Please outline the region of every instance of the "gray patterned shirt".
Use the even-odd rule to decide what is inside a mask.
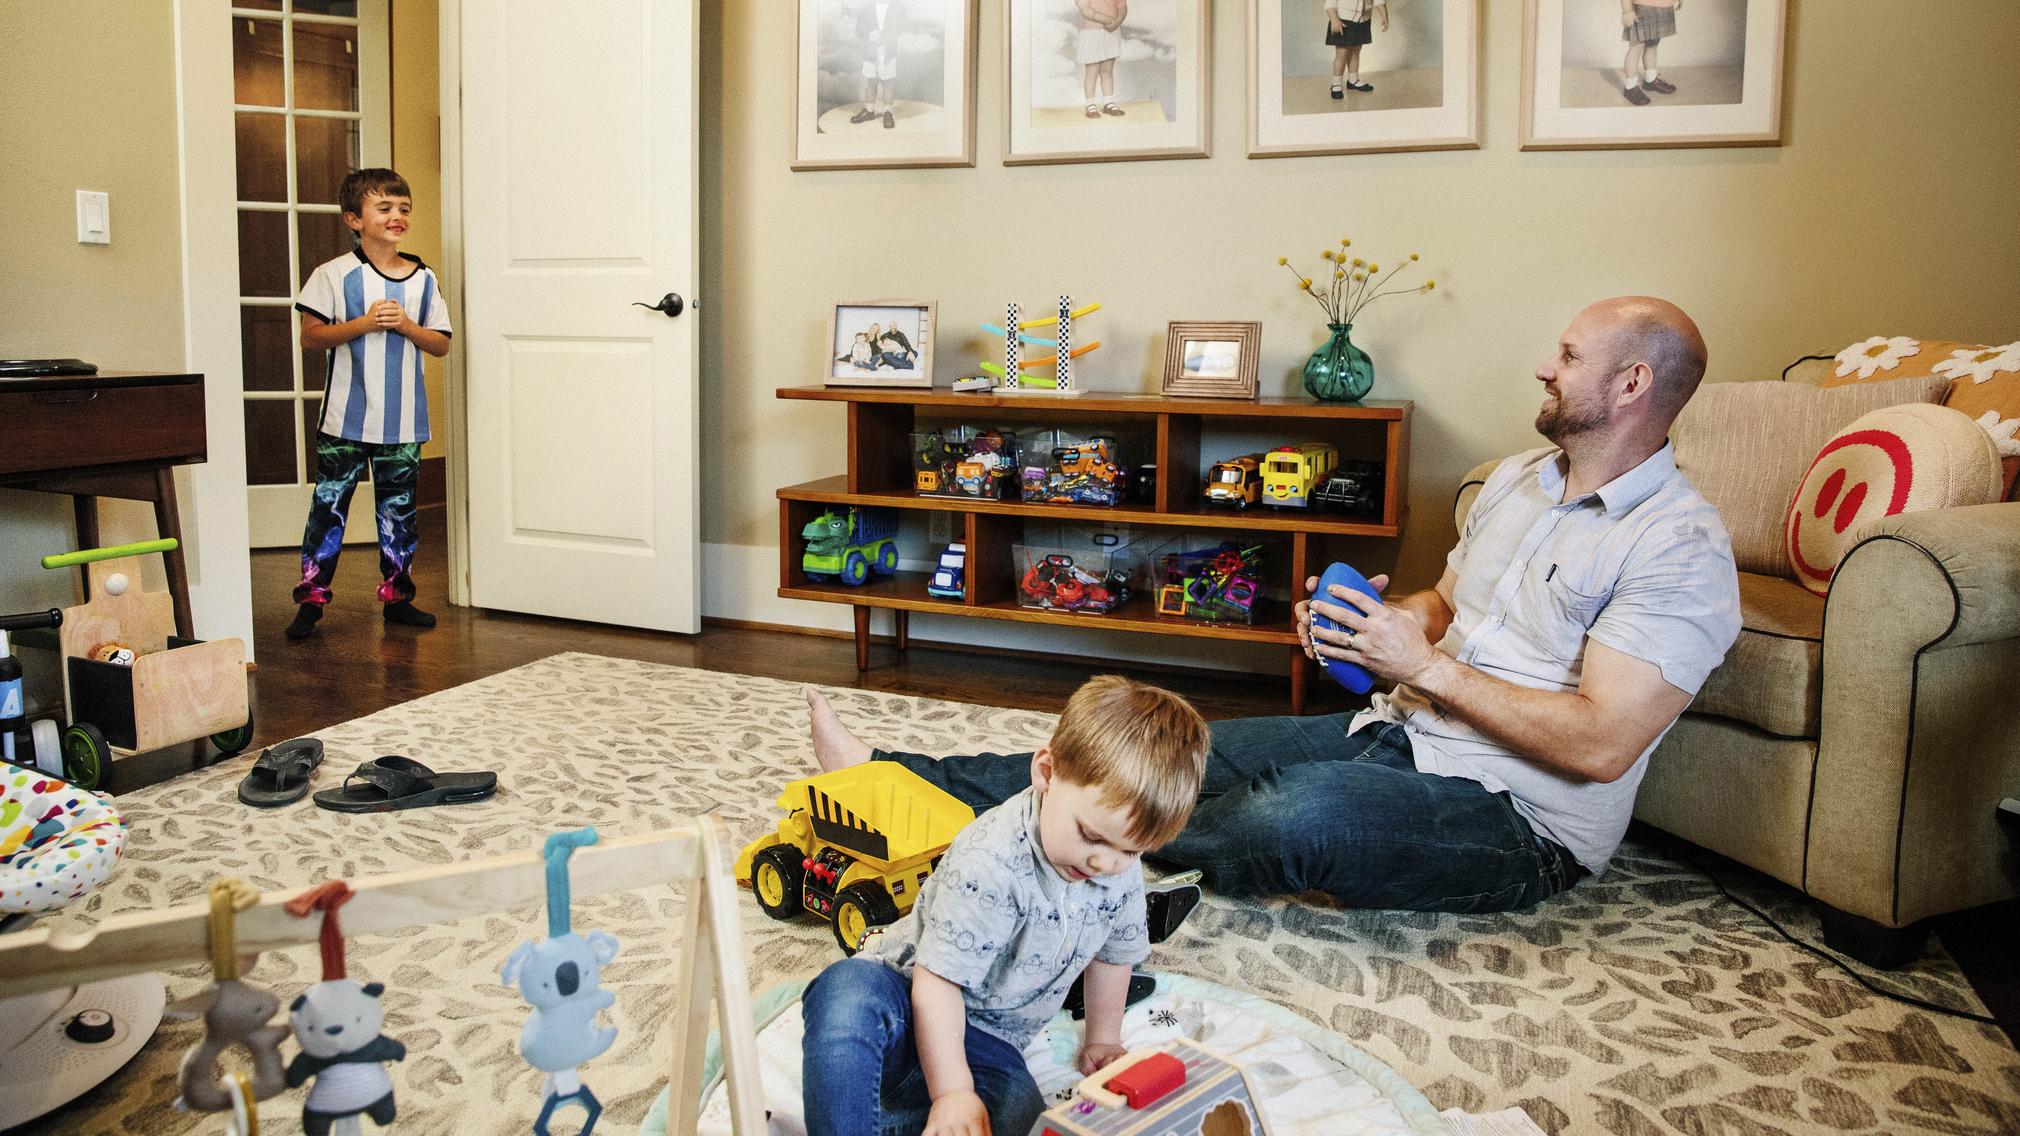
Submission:
[[[969,1024],[1022,1049],[1060,1008],[1073,980],[1093,961],[1132,966],[1150,955],[1141,865],[1118,874],[1069,883],[1045,858],[1039,840],[1036,793],[1028,788],[978,817],[959,833],[922,889],[912,912],[867,939],[858,957],[881,961],[909,978],[917,965],[962,988]]]
[[[1565,501],[1567,466],[1562,450],[1546,447],[1507,458],[1494,470],[1476,498],[1447,564],[1456,576],[1453,621],[1437,648],[1459,661],[1514,684],[1551,691],[1578,691],[1588,639],[1657,666],[1667,684],[1694,695],[1731,646],[1740,628],[1738,580],[1727,532],[1719,516],[1677,468],[1667,444],[1644,462],[1594,491]],[[1593,874],[1602,872],[1625,832],[1655,739],[1621,778],[1609,783],[1580,779],[1527,759],[1492,741],[1405,685],[1354,719],[1350,731],[1372,717],[1405,724],[1419,771],[1474,780],[1495,792],[1509,791],[1514,807],[1537,831],[1566,848]]]

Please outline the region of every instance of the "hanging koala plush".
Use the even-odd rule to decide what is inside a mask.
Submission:
[[[578,1067],[609,1049],[616,1039],[616,1026],[596,1026],[596,1015],[614,1004],[615,995],[600,988],[600,968],[616,958],[620,943],[602,930],[580,935],[571,931],[567,862],[575,847],[596,843],[597,835],[593,828],[549,835],[543,850],[547,863],[549,939],[526,941],[513,950],[501,969],[501,981],[515,985],[533,1008],[520,1037],[519,1050],[528,1063],[547,1074],[542,1083],[543,1106],[532,1130],[539,1136],[547,1136],[550,1117],[563,1103],[578,1102],[588,1114],[577,1136],[590,1136],[601,1112],[601,1104],[580,1077]]]
[[[370,1117],[381,1129],[390,1125],[397,1115],[393,1086],[384,1062],[404,1060],[406,1049],[402,1042],[383,1036],[382,983],[360,984],[346,976],[343,949],[335,908],[351,896],[348,887],[338,880],[289,901],[288,910],[300,917],[319,907],[324,913],[321,941],[324,980],[297,997],[290,1006],[290,1024],[301,1051],[286,1067],[286,1085],[292,1088],[314,1079],[303,1108],[304,1136],[329,1136],[333,1129],[341,1133],[358,1133],[360,1114]]]

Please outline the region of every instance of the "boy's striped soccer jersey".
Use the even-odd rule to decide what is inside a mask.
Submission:
[[[330,350],[320,433],[367,443],[424,442],[431,436],[420,349],[405,337],[392,331],[373,331]],[[333,325],[363,316],[381,298],[398,301],[418,326],[452,335],[446,304],[434,272],[411,254],[399,254],[414,270],[402,280],[386,277],[358,250],[320,264],[304,283],[295,308]]]

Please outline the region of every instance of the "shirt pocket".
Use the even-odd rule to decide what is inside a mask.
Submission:
[[[1609,581],[1592,579],[1591,565],[1545,564],[1529,571],[1520,589],[1510,621],[1542,657],[1563,663],[1571,663],[1580,657],[1587,633],[1610,596]]]

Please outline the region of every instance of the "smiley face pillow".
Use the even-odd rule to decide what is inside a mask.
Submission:
[[[1872,411],[1853,422],[1824,445],[1799,486],[1785,518],[1784,539],[1799,584],[1818,595],[1826,595],[1839,560],[1854,546],[1868,522],[1910,511],[1945,508],[1996,502],[2003,487],[1999,454],[1990,434],[1959,411],[1930,404],[1905,404]]]

